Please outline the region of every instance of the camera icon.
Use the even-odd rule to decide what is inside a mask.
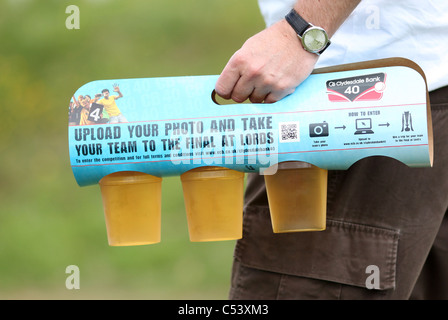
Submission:
[[[328,123],[324,121],[321,123],[313,123],[309,125],[309,131],[310,137],[320,137],[329,136],[329,132]]]

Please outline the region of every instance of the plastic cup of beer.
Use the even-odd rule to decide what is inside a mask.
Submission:
[[[244,172],[221,167],[211,166],[196,168],[185,172],[181,176],[188,226],[190,241],[194,242],[207,241],[215,241],[239,239],[242,237],[243,202],[244,192]]]
[[[318,231],[326,229],[327,176],[328,171],[305,162],[295,161],[279,163],[276,174],[264,176],[270,210],[272,225],[274,233],[296,232],[303,231]]]
[[[161,190],[162,178],[139,172],[128,171],[109,174],[101,179],[99,183],[101,191],[107,231],[108,240],[109,246],[132,246],[156,243],[160,242],[161,236]]]

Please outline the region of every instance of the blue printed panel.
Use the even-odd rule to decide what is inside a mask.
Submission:
[[[196,167],[214,165],[227,167],[246,172],[258,172],[282,161],[305,161],[326,169],[346,169],[362,158],[379,155],[391,157],[408,165],[418,167],[431,165],[426,88],[425,81],[419,73],[409,67],[397,66],[311,75],[293,94],[273,104],[243,104],[217,105],[211,97],[218,76],[202,76],[109,80],[101,80],[88,83],[76,91],[70,102],[69,146],[71,166],[78,184],[82,186],[97,183],[104,175],[119,171],[140,171],[159,176],[177,175]]]

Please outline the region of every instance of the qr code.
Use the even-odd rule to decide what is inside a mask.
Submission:
[[[281,122],[283,123],[279,123],[279,130],[280,142],[299,142],[300,140],[299,126],[299,122]]]

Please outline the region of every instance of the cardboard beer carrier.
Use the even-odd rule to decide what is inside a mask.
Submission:
[[[433,147],[431,114],[425,76],[417,64],[403,58],[391,58],[317,69],[290,95],[273,104],[219,104],[214,92],[217,75],[155,78],[100,80],[85,84],[75,92],[74,97],[89,95],[94,96],[106,89],[110,90],[109,101],[94,100],[89,115],[90,125],[69,124],[69,150],[71,164],[76,181],[81,186],[99,184],[102,194],[108,235],[109,245],[136,245],[160,242],[161,200],[161,181],[164,176],[181,176],[191,241],[211,241],[241,238],[244,184],[244,173],[264,174],[274,232],[325,230],[327,170],[345,170],[361,159],[373,156],[390,157],[411,167],[432,167]]]

